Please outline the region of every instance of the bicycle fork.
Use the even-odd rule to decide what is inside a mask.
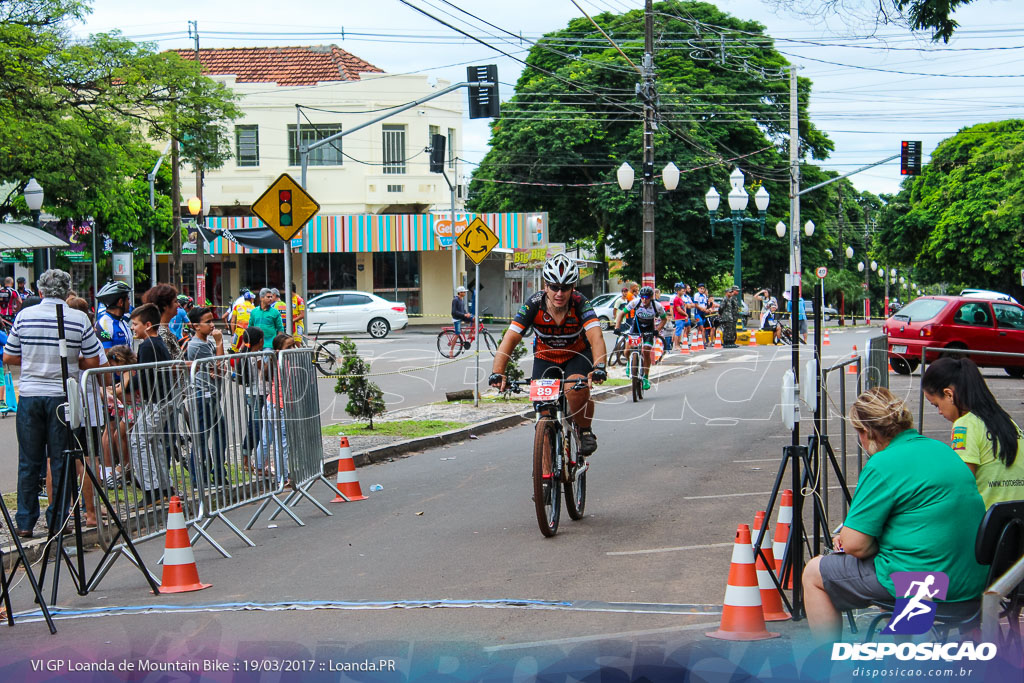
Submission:
[[[579,441],[578,432],[575,424],[569,424],[565,417],[564,411],[560,410],[557,413],[557,422],[562,439],[555,460],[555,468],[556,476],[560,476],[565,483],[569,483],[569,476],[573,479],[572,484],[578,487],[580,478],[589,468],[589,462],[578,457],[574,460],[567,455],[573,452],[579,453]],[[574,438],[576,442],[576,448],[572,451],[570,444]]]

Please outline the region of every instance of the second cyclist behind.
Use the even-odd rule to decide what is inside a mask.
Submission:
[[[656,334],[660,334],[667,321],[667,313],[660,303],[654,299],[654,289],[649,286],[644,286],[639,291],[639,296],[629,303],[626,310],[632,314],[630,333],[641,336],[643,348],[642,359],[642,381],[644,390],[650,389],[649,372],[652,362],[654,338]]]
[[[577,263],[564,254],[556,254],[545,262],[542,273],[545,288],[529,297],[514,317],[497,350],[488,383],[505,391],[507,380],[505,371],[510,355],[530,327],[535,330],[535,356],[532,379],[565,378],[567,388],[582,378],[601,384],[608,378],[605,364],[606,350],[599,320],[590,302],[574,288],[580,276]],[[597,440],[592,430],[594,407],[588,386],[578,391],[566,390],[569,411],[580,432],[580,453],[586,457],[597,449]]]

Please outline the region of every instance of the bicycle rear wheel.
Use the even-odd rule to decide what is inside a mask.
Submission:
[[[533,460],[533,482],[535,510],[538,524],[543,535],[547,537],[554,536],[558,529],[560,510],[561,480],[553,473],[556,454],[559,440],[553,419],[541,416],[536,427]]]
[[[342,347],[340,342],[335,340],[318,343],[314,352],[313,363],[323,375],[330,375],[336,372],[342,358]]]
[[[586,500],[586,470],[579,474],[579,470],[586,466],[578,451],[578,440],[574,434],[566,437],[564,441],[565,447],[565,469],[567,476],[564,485],[564,492],[567,512],[572,520],[580,520],[584,515]]]
[[[643,367],[641,357],[639,351],[632,351],[629,355],[628,365],[629,375],[631,379],[633,401],[637,402],[643,398],[642,378],[643,372]]]
[[[447,358],[456,358],[463,350],[462,338],[452,330],[444,330],[437,335],[437,348],[441,355]]]

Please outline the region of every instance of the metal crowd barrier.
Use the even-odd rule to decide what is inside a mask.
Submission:
[[[339,495],[333,483],[323,476],[323,443],[321,430],[319,397],[317,387],[317,372],[313,365],[314,350],[307,348],[294,348],[278,352],[278,363],[279,391],[275,393],[272,409],[278,412],[282,421],[282,434],[286,442],[282,453],[286,456],[287,473],[292,489],[285,500],[285,504],[294,506],[304,499],[309,501],[327,516],[333,514],[310,494],[309,489],[320,480],[334,493]],[[264,501],[252,519],[251,525],[270,501]],[[282,506],[269,517],[274,520],[281,510],[293,514]]]
[[[823,442],[832,443],[829,439],[829,423],[832,418],[839,418],[839,447],[837,455],[843,479],[849,483],[848,467],[849,445],[847,417],[852,400],[849,400],[849,379],[854,386],[853,401],[862,392],[865,378],[864,366],[862,357],[856,356],[841,361],[822,371],[822,401],[824,417],[821,423],[821,435]],[[822,478],[822,503],[825,510],[829,510],[829,468],[823,465],[820,469]],[[856,444],[857,466],[858,477],[863,467],[864,455],[858,441],[854,438]],[[841,518],[844,518],[848,510],[848,504],[845,497],[841,495]],[[847,375],[847,369],[851,366],[855,368],[856,375]],[[829,387],[838,383],[838,391]],[[838,404],[834,402],[835,393],[838,393]]]
[[[888,353],[888,338],[884,335],[869,338],[865,354],[866,373],[865,384],[866,391],[878,387],[889,388]]]

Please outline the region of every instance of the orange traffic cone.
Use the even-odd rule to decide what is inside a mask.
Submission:
[[[757,330],[750,330],[749,343],[750,346],[757,346],[757,337],[756,339]]]
[[[160,593],[176,593],[202,590],[212,585],[200,583],[197,568],[185,523],[180,498],[172,495],[169,503]]]
[[[792,490],[787,489],[782,492],[780,506],[777,518],[775,534],[772,548],[777,575],[781,577],[782,565],[789,538],[793,515],[792,500]],[[792,574],[784,587],[790,590],[792,587]]]
[[[707,633],[707,637],[736,641],[752,641],[779,637],[780,634],[767,632],[761,605],[761,600],[751,543],[750,528],[745,524],[740,524],[737,529],[723,607],[722,618],[719,630]]]
[[[846,374],[850,375],[854,375],[858,374],[857,372],[856,363],[851,363],[847,365]],[[857,348],[854,344],[852,353],[850,358],[858,358]]]
[[[703,331],[698,331],[695,339],[694,346],[694,351],[704,351],[704,344]]]
[[[336,485],[339,494],[330,503],[336,503],[364,500],[368,498],[362,494],[348,440],[346,436],[341,436]]]
[[[831,345],[829,333],[827,327],[824,331],[823,344],[823,346],[827,346]]]
[[[774,557],[766,530],[761,550],[761,554],[755,553],[755,565],[761,597],[763,614],[765,621],[778,621],[787,620],[791,618],[785,610],[779,593],[767,569],[776,567]],[[753,549],[764,525],[765,511],[757,511],[755,515],[754,527],[751,536],[751,544]]]
[[[678,352],[681,355],[687,355],[690,353],[689,342],[689,334],[687,333],[680,337],[680,342]]]
[[[714,346],[715,349],[723,349],[722,336],[721,330],[719,327],[716,331]]]

